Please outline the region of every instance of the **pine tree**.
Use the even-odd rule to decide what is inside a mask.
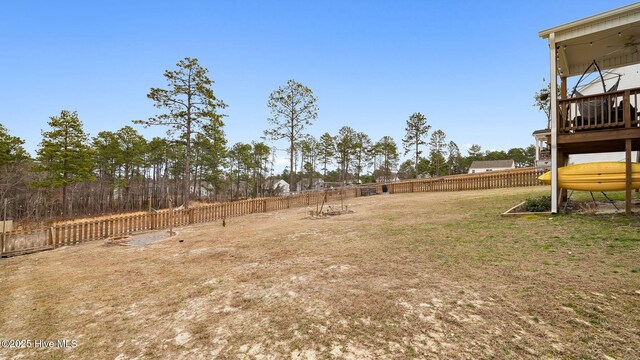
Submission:
[[[112,210],[111,206],[113,202],[116,177],[116,172],[119,166],[120,150],[120,145],[116,134],[110,131],[101,131],[92,141],[92,155],[99,181],[100,190],[99,190],[101,199],[100,204],[102,211]],[[106,200],[105,198],[106,191]]]
[[[341,172],[340,181],[346,181],[349,173],[349,169],[355,149],[354,145],[355,143],[356,132],[350,126],[343,126],[340,130],[335,140],[336,152],[336,158],[340,167]]]
[[[301,158],[302,170],[306,173],[308,180],[308,184],[307,188],[311,188],[313,185],[313,180],[316,170],[316,165],[318,153],[318,143],[315,138],[311,135],[306,135],[300,142],[299,147],[301,151]]]
[[[391,136],[384,136],[374,145],[375,153],[382,157],[382,159],[378,173],[379,172],[382,176],[384,181],[389,181],[392,177],[392,171],[396,166],[399,158],[397,145]]]
[[[274,127],[264,131],[265,137],[270,140],[276,140],[285,139],[289,142],[290,170],[289,176],[290,186],[292,190],[296,188],[294,181],[295,179],[294,158],[296,153],[296,144],[304,137],[303,130],[313,122],[318,116],[318,111],[317,100],[311,89],[293,80],[289,80],[286,85],[279,88],[270,94],[268,102],[268,106],[272,115],[268,120]]]
[[[426,138],[431,127],[431,125],[427,125],[426,118],[423,114],[417,112],[412,114],[406,122],[406,129],[405,127],[406,134],[402,141],[405,152],[404,153],[405,155],[414,149],[414,156],[415,160],[414,164],[418,165],[421,153],[418,146],[427,144],[424,138]],[[416,176],[417,178],[417,171]]]
[[[135,177],[141,175],[139,170],[143,166],[146,147],[146,139],[130,126],[126,126],[115,133],[119,145],[118,154],[119,171],[120,175],[119,183],[119,187],[124,189],[123,196],[124,203],[120,205],[126,209],[132,208],[131,190],[132,182]]]
[[[253,197],[264,196],[264,190],[265,176],[266,176],[269,164],[269,159],[271,154],[271,150],[265,143],[261,142],[257,142],[253,141],[252,144],[253,148],[252,150],[253,162],[252,160],[253,168],[253,182],[254,188],[253,193]]]
[[[0,204],[4,204],[5,199],[17,198],[18,193],[22,190],[23,193],[27,193],[27,185],[29,181],[28,177],[29,155],[23,147],[24,142],[21,138],[10,135],[7,129],[0,123]]]
[[[29,155],[28,154],[23,147],[25,141],[20,138],[10,135],[7,129],[0,123],[0,167],[12,163],[29,159]]]
[[[447,162],[449,170],[449,175],[453,174],[457,174],[462,172],[462,157],[458,145],[454,141],[450,141],[447,146],[447,150],[448,156]]]
[[[429,143],[430,149],[430,160],[432,168],[432,175],[438,176],[442,175],[442,170],[444,165],[446,161],[446,137],[445,133],[441,130],[436,130],[431,136]]]
[[[318,149],[318,154],[319,160],[322,165],[323,175],[324,180],[327,181],[326,177],[327,175],[328,165],[332,163],[332,159],[335,155],[336,148],[335,147],[335,139],[329,133],[325,133],[319,138]]]
[[[359,184],[360,183],[361,177],[362,172],[365,166],[369,161],[371,148],[373,145],[371,139],[366,133],[360,132],[355,135],[354,152],[355,175]]]
[[[158,115],[147,120],[135,120],[134,123],[141,124],[146,126],[157,125],[169,126],[168,135],[178,134],[179,139],[185,140],[184,167],[184,173],[182,190],[184,205],[187,209],[189,202],[189,195],[191,167],[191,150],[192,134],[198,131],[200,127],[221,116],[216,110],[227,107],[224,102],[216,98],[211,87],[214,82],[207,77],[208,70],[200,65],[197,59],[187,57],[176,64],[178,69],[173,71],[165,71],[164,75],[167,80],[169,89],[151,88],[147,97],[155,102],[154,106],[158,108],[167,109],[168,113]]]
[[[252,162],[253,158],[252,153],[252,145],[240,142],[234,144],[229,151],[230,165],[230,175],[232,179],[235,175],[235,189],[232,188],[232,196],[237,198],[241,194],[241,190],[245,191],[245,197],[248,193],[248,188],[249,172],[252,167]],[[244,182],[244,188],[240,185],[243,180]]]
[[[203,161],[206,171],[203,177],[206,181],[213,184],[216,194],[222,190],[223,178],[223,168],[226,164],[228,151],[227,146],[227,142],[223,128],[224,124],[221,117],[219,116],[210,119],[209,123],[205,124],[202,129],[203,141]]]
[[[62,188],[62,212],[64,216],[70,213],[67,207],[67,187],[72,184],[93,179],[91,152],[87,145],[88,135],[84,132],[82,123],[78,117],[77,112],[62,110],[59,117],[51,116],[48,124],[51,131],[42,132],[43,139],[37,152],[39,162],[35,169],[46,173],[45,179],[33,184],[41,187]]]

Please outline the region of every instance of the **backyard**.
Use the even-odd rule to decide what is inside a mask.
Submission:
[[[336,358],[356,359],[453,358],[538,358],[625,359],[640,358],[640,216],[579,215],[500,217],[500,213],[528,197],[549,193],[544,187],[437,193],[414,193],[350,198],[344,202],[353,213],[311,220],[308,207],[255,214],[207,223],[177,229],[177,236],[142,246],[107,245],[104,240],[0,260],[0,340],[32,340],[28,348],[0,348],[0,358],[79,359],[89,358],[138,359],[170,358],[295,359]],[[55,341],[64,339],[75,345],[64,348],[35,348],[35,340]]]

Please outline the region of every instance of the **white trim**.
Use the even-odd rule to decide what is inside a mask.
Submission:
[[[598,14],[587,17],[561,25],[548,29],[539,32],[539,36],[542,38],[549,38],[553,34],[575,30],[586,25],[592,26],[594,22],[601,22],[612,21],[612,18],[621,15],[628,15],[629,12],[636,10],[640,10],[640,2],[639,2]],[[555,42],[559,42],[565,40],[564,38],[558,37]],[[613,27],[609,25],[608,28]]]
[[[550,60],[550,77],[551,97],[550,101],[551,115],[551,192],[551,212],[555,214],[558,209],[558,184],[557,167],[558,163],[557,142],[557,96],[557,74],[556,57],[557,55],[555,39],[555,33],[549,34]]]

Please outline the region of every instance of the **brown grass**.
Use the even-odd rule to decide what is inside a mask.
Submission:
[[[543,188],[455,192],[363,197],[346,201],[352,213],[311,221],[305,208],[227,219],[225,228],[220,222],[180,228],[176,237],[146,246],[105,246],[103,241],[0,261],[0,339],[77,339],[76,349],[0,349],[0,358],[80,359],[89,358],[249,358],[353,358],[467,358],[640,358],[640,218],[620,215],[501,218],[499,214],[528,196],[543,194]]]

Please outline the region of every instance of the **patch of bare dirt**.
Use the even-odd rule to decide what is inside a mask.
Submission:
[[[636,219],[502,218],[498,214],[517,199],[542,189],[503,190],[363,197],[346,201],[353,213],[328,217],[323,221],[309,221],[309,209],[302,208],[228,219],[225,227],[219,222],[180,228],[175,237],[138,246],[104,246],[102,241],[37,254],[0,260],[0,337],[12,339],[77,340],[77,348],[0,349],[0,358],[47,359],[55,358],[78,359],[96,357],[120,359],[149,358],[200,359],[291,359],[522,358],[640,358],[640,241]]]

